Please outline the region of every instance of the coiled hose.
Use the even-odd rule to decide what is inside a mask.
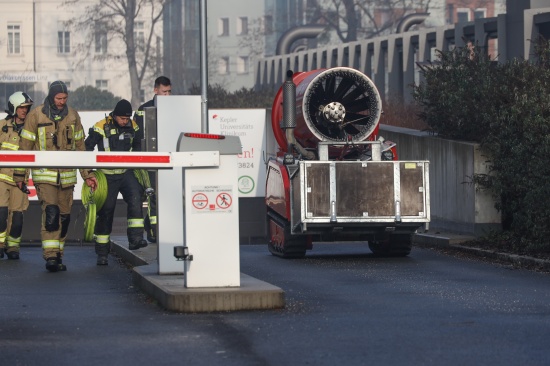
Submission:
[[[85,184],[82,187],[81,197],[83,205],[86,209],[86,217],[84,223],[84,241],[89,242],[94,241],[94,231],[97,213],[102,207],[107,197],[108,190],[107,181],[104,173],[98,170],[94,171],[97,182],[97,187],[93,192],[90,187]]]

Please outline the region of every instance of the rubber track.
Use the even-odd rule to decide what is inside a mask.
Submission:
[[[278,256],[284,258],[304,258],[307,248],[307,241],[305,236],[294,236],[290,234],[290,225],[288,221],[282,218],[274,212],[268,211],[267,213],[268,217],[279,225],[284,228],[285,236],[285,241],[282,253],[279,248],[274,246],[270,242],[268,245],[269,250],[273,255]]]

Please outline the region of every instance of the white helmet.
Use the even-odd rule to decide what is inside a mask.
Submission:
[[[23,92],[16,92],[9,97],[8,106],[8,111],[7,111],[10,115],[14,116],[18,107],[22,107],[27,106],[29,107],[33,105],[33,101],[27,93]]]

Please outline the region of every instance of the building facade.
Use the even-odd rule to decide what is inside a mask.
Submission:
[[[130,82],[126,48],[121,40],[109,37],[99,25],[92,35],[70,26],[69,21],[86,13],[87,6],[91,5],[93,1],[78,1],[71,5],[64,5],[64,0],[20,0],[16,2],[4,0],[0,0],[0,106],[7,106],[7,99],[12,93],[19,90],[26,91],[38,103],[42,102],[47,92],[50,83],[56,80],[63,80],[72,91],[82,86],[94,86],[101,90],[106,90],[122,98],[131,99]],[[147,20],[138,16],[135,22],[135,36],[137,47],[136,53],[142,52],[140,46],[146,38]],[[151,75],[142,83],[143,87],[140,93],[142,99],[149,98],[153,88]]]

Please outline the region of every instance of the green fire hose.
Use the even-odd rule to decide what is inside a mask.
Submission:
[[[94,172],[97,182],[97,188],[93,191],[85,183],[82,187],[81,197],[83,205],[86,209],[86,215],[84,223],[84,241],[89,242],[94,241],[94,231],[97,213],[102,207],[105,202],[107,196],[108,190],[105,174],[97,170]]]

